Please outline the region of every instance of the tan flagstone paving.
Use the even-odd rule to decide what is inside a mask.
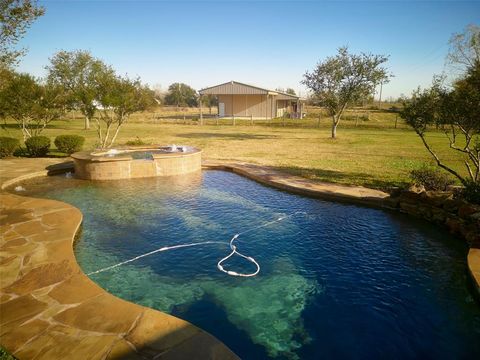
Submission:
[[[236,355],[214,337],[187,322],[164,313],[134,304],[117,298],[103,290],[83,274],[75,259],[72,247],[75,235],[82,221],[82,213],[72,206],[58,201],[29,198],[7,193],[0,193],[1,210],[0,219],[2,235],[0,239],[0,343],[15,356],[21,359],[113,359],[118,358],[159,359],[237,359]]]

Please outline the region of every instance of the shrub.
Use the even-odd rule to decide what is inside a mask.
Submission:
[[[445,191],[448,185],[454,184],[454,180],[445,173],[436,168],[426,167],[428,166],[423,166],[422,168],[410,171],[410,177],[415,184],[424,186],[426,190]]]
[[[77,135],[60,135],[55,138],[54,143],[57,149],[60,151],[70,155],[71,154],[81,150],[85,141],[84,137]]]
[[[14,151],[13,156],[18,157],[28,157],[30,155],[27,150],[27,149],[21,146],[20,146]]]
[[[19,147],[19,140],[14,138],[6,137],[0,137],[0,158],[6,157],[8,156],[12,156],[17,148]]]
[[[135,140],[130,140],[126,142],[126,145],[131,146],[135,146],[146,145],[146,143],[138,137],[136,137]]]
[[[26,140],[25,143],[27,150],[30,156],[35,157],[39,157],[46,156],[49,150],[51,141],[48,137],[42,136],[33,136]]]
[[[462,192],[462,197],[463,195],[464,199],[472,203],[479,204],[480,204],[480,183],[471,181],[467,181],[465,185],[465,187]]]

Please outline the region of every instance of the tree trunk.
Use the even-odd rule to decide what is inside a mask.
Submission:
[[[336,132],[338,124],[338,121],[336,117],[334,116],[333,115],[332,124],[331,137],[332,139],[336,139]]]
[[[331,137],[332,139],[336,139],[336,134],[337,124],[334,122],[332,125]]]
[[[86,130],[90,129],[90,120],[88,116],[85,116],[85,125],[84,129]]]
[[[117,127],[113,137],[112,138],[109,145],[108,144],[108,148],[111,148],[113,145],[118,135],[120,128],[123,125],[119,124]]]

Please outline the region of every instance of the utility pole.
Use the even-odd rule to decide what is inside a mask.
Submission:
[[[203,125],[203,120],[202,103],[202,95],[199,95],[199,101],[200,117],[200,125]]]
[[[383,82],[381,82],[380,85],[379,101],[379,106],[381,105],[382,97],[382,92]]]

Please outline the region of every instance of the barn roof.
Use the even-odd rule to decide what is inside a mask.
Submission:
[[[200,90],[199,93],[202,95],[238,95],[236,94],[245,95],[273,95],[278,96],[283,99],[292,99],[297,100],[300,98],[297,96],[274,90],[271,90],[252,85],[246,84],[235,81],[231,81],[225,83],[210,87],[205,88]]]

